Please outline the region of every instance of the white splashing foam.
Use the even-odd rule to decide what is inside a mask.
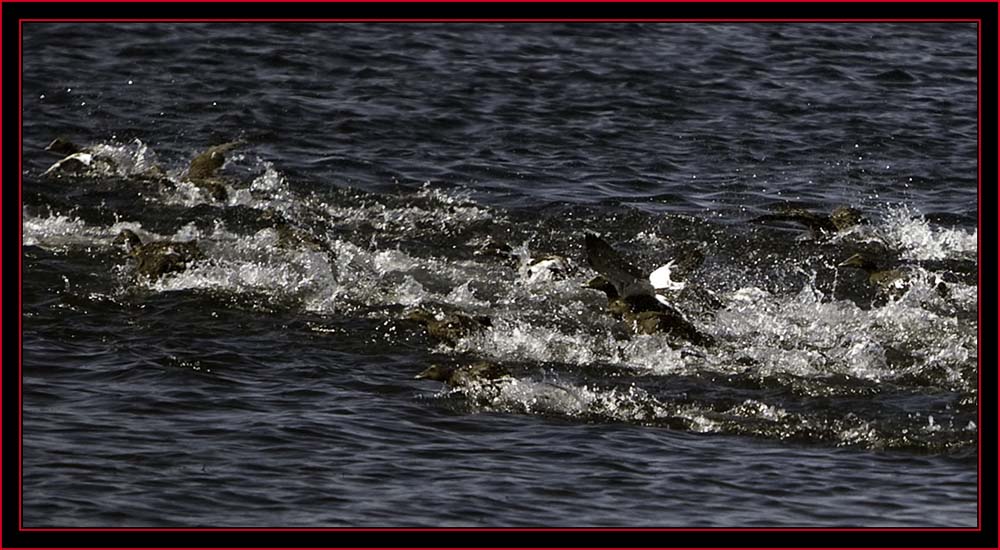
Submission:
[[[473,385],[456,390],[469,396],[473,402],[488,410],[512,411],[539,414],[556,414],[574,417],[585,416],[596,416],[604,419],[622,421],[651,421],[672,415],[671,411],[642,388],[633,385],[623,388],[604,389],[577,385],[561,381],[533,380],[508,378],[498,381]]]
[[[126,177],[144,174],[158,165],[157,158],[155,152],[139,139],[135,139],[127,144],[107,144],[99,143],[86,148],[93,158],[110,160],[112,162],[92,162],[89,168],[93,174],[95,170],[97,175]]]
[[[56,247],[70,245],[84,245],[93,243],[100,236],[99,232],[89,227],[80,218],[59,214],[50,214],[44,217],[36,217],[23,213],[22,239],[25,246]]]
[[[943,299],[934,292],[907,294],[901,299],[869,310],[863,310],[850,301],[825,301],[821,295],[808,285],[795,296],[773,295],[756,288],[739,289],[728,306],[717,313],[715,329],[730,346],[720,352],[725,356],[752,358],[762,374],[785,373],[806,377],[843,374],[875,381],[890,379],[930,367],[945,367],[947,374],[957,382],[975,344],[975,331],[961,332],[956,318],[929,310],[926,298]],[[915,361],[909,366],[894,364],[890,357],[890,351],[909,354]]]
[[[482,308],[490,307],[490,302],[477,299],[473,291],[470,287],[471,280],[454,288],[445,298],[447,303],[455,305],[464,308],[469,308],[473,309]]]
[[[161,196],[157,201],[167,205],[178,206],[183,206],[189,208],[204,204],[216,204],[216,202],[209,193],[190,182],[181,180],[176,180],[172,189],[163,189]],[[232,190],[229,186],[225,186],[230,195]]]
[[[596,363],[616,364],[629,368],[661,374],[674,374],[686,371],[692,364],[680,348],[674,349],[664,335],[640,335],[627,340],[617,340],[610,331],[593,334],[585,332],[575,332],[564,327],[555,327],[508,319],[494,319],[493,326],[481,332],[474,333],[456,343],[454,351],[458,353],[473,353],[487,356],[500,361],[556,362],[565,364],[586,365]]]
[[[487,330],[471,335],[459,342],[454,348],[459,352],[486,354],[496,359],[583,364],[599,361],[600,357],[599,346],[585,335],[567,334],[557,329],[520,322],[499,319]]]
[[[976,259],[978,244],[977,230],[967,231],[960,229],[949,229],[933,227],[919,212],[905,205],[898,207],[888,208],[883,224],[875,229],[889,246],[903,251],[903,258],[915,260]]]
[[[231,293],[250,292],[261,292],[272,296],[309,299],[326,294],[338,284],[325,254],[304,248],[283,248],[275,245],[277,237],[272,230],[262,230],[251,236],[244,236],[229,232],[219,221],[208,235],[201,231],[192,223],[181,228],[169,239],[177,241],[197,240],[209,258],[195,263],[183,272],[168,275],[150,283],[150,288],[160,291],[170,291],[196,289],[222,291]]]
[[[491,210],[470,203],[460,194],[451,194],[439,189],[430,188],[426,183],[416,194],[420,199],[430,199],[432,204],[427,207],[414,205],[390,206],[376,202],[368,202],[355,206],[333,205],[323,204],[324,214],[337,223],[370,225],[382,233],[410,233],[417,229],[430,232],[446,233],[474,222],[495,219]]]

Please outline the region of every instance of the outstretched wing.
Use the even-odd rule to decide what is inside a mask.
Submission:
[[[592,268],[602,275],[613,285],[620,295],[624,295],[623,290],[633,285],[643,278],[638,269],[626,260],[604,240],[595,234],[591,233],[585,233],[585,245],[588,262]]]
[[[637,268],[625,259],[605,241],[595,234],[585,233],[585,241],[588,263],[610,283],[621,297],[634,305],[643,304],[655,304],[654,290],[647,277],[643,276]]]

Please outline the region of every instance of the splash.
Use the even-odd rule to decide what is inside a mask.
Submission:
[[[955,259],[970,260],[977,259],[978,237],[977,230],[967,231],[955,228],[951,229],[932,227],[919,211],[905,205],[887,208],[883,224],[876,228],[882,239],[892,248],[901,250],[905,259],[916,260],[938,260]]]

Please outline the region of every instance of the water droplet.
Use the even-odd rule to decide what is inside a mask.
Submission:
[[[133,80],[128,80],[128,85],[132,85],[133,84]]]
[[[40,99],[44,100],[46,96],[44,95],[46,94],[41,94],[39,98]]]
[[[67,88],[66,91],[67,93],[72,92],[72,88]]]

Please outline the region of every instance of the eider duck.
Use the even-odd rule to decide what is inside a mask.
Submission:
[[[698,345],[711,345],[712,338],[698,330],[684,315],[672,305],[666,295],[667,291],[685,289],[685,283],[673,280],[671,276],[672,262],[660,267],[645,278],[641,276],[639,270],[627,261],[605,241],[593,233],[586,233],[585,246],[589,263],[601,276],[590,281],[587,286],[604,292],[609,300],[608,306],[610,311],[627,322],[634,332],[642,334],[664,333]]]
[[[114,173],[118,164],[112,159],[94,147],[81,147],[61,137],[56,137],[45,149],[46,151],[65,156],[49,167],[42,175],[46,176],[52,174],[70,174],[79,175],[89,171]]]
[[[869,283],[875,286],[881,294],[893,298],[900,298],[909,288],[909,281],[911,274],[903,269],[880,269],[876,260],[865,254],[856,253],[838,265],[838,267],[850,267],[863,270],[868,275],[867,279]],[[934,289],[943,297],[947,296],[949,292],[947,285],[939,278]]]
[[[814,236],[818,238],[828,237],[866,223],[866,219],[860,211],[852,207],[842,206],[835,208],[830,215],[815,213],[797,206],[782,205],[777,209],[781,210],[773,214],[768,214],[754,218],[751,222],[793,222],[807,227]]]
[[[184,271],[190,264],[205,257],[195,242],[175,242],[165,241],[151,242],[143,244],[136,233],[128,229],[123,229],[113,242],[117,245],[123,245],[127,253],[136,260],[136,273],[147,278],[156,279],[165,274]]]
[[[118,164],[102,150],[103,146],[81,147],[61,137],[57,137],[44,150],[65,156],[45,171],[43,176],[57,173],[82,174],[86,172],[109,173],[116,173]],[[223,201],[229,197],[223,181],[218,175],[218,171],[225,163],[225,153],[246,143],[243,139],[211,147],[194,157],[182,178],[208,193],[214,200]],[[166,174],[162,168],[154,165],[137,176],[166,181]]]
[[[498,365],[483,361],[460,367],[433,365],[416,375],[414,379],[425,379],[439,381],[453,387],[465,387],[510,377],[510,372]]]
[[[214,200],[225,201],[228,197],[228,193],[222,179],[218,176],[218,172],[224,164],[226,159],[225,154],[230,151],[246,143],[243,139],[210,147],[198,155],[191,161],[183,179],[193,184],[197,187],[207,192]]]
[[[588,282],[586,286],[604,292],[608,298],[608,310],[617,317],[623,320],[632,331],[637,334],[652,334],[665,333],[677,339],[704,346],[712,345],[714,341],[710,336],[701,332],[688,320],[686,316],[674,307],[663,304],[655,304],[656,309],[644,309],[621,298],[614,286],[600,275]],[[647,302],[647,306],[652,304]]]
[[[491,326],[491,318],[484,316],[471,316],[458,312],[440,313],[436,314],[426,309],[419,308],[410,311],[406,316],[407,319],[423,324],[426,328],[429,335],[445,343],[450,346],[454,346],[459,340],[473,333]]]

